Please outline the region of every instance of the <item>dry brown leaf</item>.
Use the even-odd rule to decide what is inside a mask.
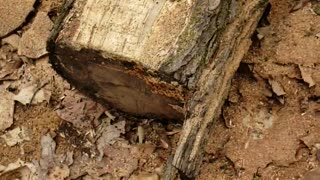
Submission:
[[[50,34],[50,32],[53,26],[53,24],[46,12],[38,12],[30,28],[22,35],[18,50],[18,54],[26,56],[30,58],[34,58],[35,59],[47,54],[46,45],[48,39]]]
[[[164,149],[171,149],[172,145],[171,147],[171,143],[168,137],[167,138],[167,133],[164,127],[160,126],[156,128],[156,131],[159,137],[161,145]]]
[[[55,141],[53,140],[49,133],[41,137],[41,142],[40,140],[42,150],[41,152],[41,156],[40,165],[42,168],[47,170],[50,168],[54,167],[54,157],[55,153],[56,145]]]
[[[281,96],[286,94],[284,90],[280,84],[276,81],[274,80],[270,80],[269,78],[269,81],[268,81],[271,86],[273,91],[277,96]]]
[[[0,137],[3,138],[8,146],[13,146],[24,141],[29,141],[31,140],[32,132],[26,128],[24,127],[18,127],[9,131]]]
[[[305,174],[303,178],[303,180],[319,180],[320,178],[320,168],[317,168],[313,169]]]
[[[265,26],[267,27],[260,27],[255,30],[258,32],[258,35],[257,35],[259,39],[260,40],[264,38],[265,36],[274,33],[271,31],[271,27],[269,26]]]
[[[20,40],[20,36],[17,35],[17,34],[13,34],[3,39],[2,40],[2,44],[8,44],[12,47],[13,47],[14,50],[17,50],[19,45]]]
[[[309,68],[301,66],[302,65],[299,65],[299,69],[301,73],[302,78],[304,81],[305,82],[309,84],[309,87],[311,87],[315,85],[315,83],[312,77],[312,75]]]
[[[23,65],[23,62],[20,60],[16,60],[18,61],[13,61],[7,62],[4,66],[0,71],[0,79],[2,79],[9,75],[13,73]]]
[[[67,165],[62,165],[61,167],[59,166],[55,166],[51,171],[50,169],[50,174],[49,174],[47,179],[50,180],[63,180],[70,176],[70,170]]]
[[[6,91],[1,91],[0,94],[0,131],[2,131],[10,127],[13,123],[14,103],[14,99],[13,101],[14,94],[11,93]]]
[[[111,145],[105,145],[103,150],[104,156],[101,160],[97,159],[92,159],[86,156],[78,157],[70,168],[71,172],[70,178],[75,179],[80,176],[87,174],[89,179],[104,179],[101,177],[105,177],[117,179],[121,177],[125,177],[125,178],[129,177],[132,172],[138,167],[138,158],[148,158],[153,153],[157,146],[150,144],[140,144],[131,146],[125,141],[122,142],[118,140],[115,144]]]
[[[40,102],[46,101],[49,103],[51,96],[51,91],[45,88],[38,87],[35,85],[28,85],[24,87],[23,87],[18,94],[14,96],[14,100],[19,102],[23,104],[23,105],[30,104],[30,101],[32,105],[33,104],[42,103]],[[31,101],[32,99],[32,103]]]
[[[0,179],[14,179],[18,178],[21,180],[36,180],[36,176],[35,171],[36,173],[36,167],[31,163],[26,163],[20,159],[19,158],[16,162],[8,164],[7,166],[1,166],[0,164]]]
[[[312,131],[307,135],[305,136],[300,138],[300,139],[307,147],[311,149],[314,146],[318,143],[319,143],[320,134],[319,136],[318,133],[313,131]]]
[[[106,146],[111,145],[120,137],[120,135],[125,133],[125,121],[121,121],[112,125],[108,125],[102,129],[102,133],[100,137],[97,141],[97,148],[100,154],[99,159],[102,159],[103,153]]]
[[[41,151],[41,158],[39,162],[34,160],[34,164],[36,168],[37,173],[37,179],[48,179],[53,180],[55,176],[58,179],[64,179],[70,175],[69,164],[70,166],[73,162],[73,153],[67,152],[67,153],[63,155],[59,155],[59,156],[55,154],[56,147],[56,143],[52,138],[49,133],[47,134],[42,136],[40,141],[42,150]]]
[[[69,122],[73,124],[76,128],[88,128],[92,129],[92,122],[96,119],[97,119],[104,113],[105,109],[102,105],[92,100],[91,99],[80,94],[75,91],[66,91],[66,96],[63,101],[62,103],[63,109],[58,109],[57,111],[57,115],[64,120]]]
[[[306,6],[307,3],[311,1],[309,0],[299,0],[293,7],[290,11],[291,12],[297,11],[298,10]]]
[[[155,151],[156,147],[155,145],[151,144],[139,144],[135,145],[132,145],[130,150],[132,155],[135,157],[140,158],[147,158],[149,156]]]
[[[0,7],[0,37],[3,37],[17,28],[25,21],[25,19],[29,13],[33,10],[33,6],[36,0],[24,0],[22,4],[20,0],[1,0]]]
[[[105,157],[102,161],[103,161],[108,165],[107,168],[107,172],[111,174],[116,177],[129,177],[133,171],[137,169],[138,167],[138,159],[130,153],[130,149],[128,148],[112,146],[111,145],[107,145],[104,147],[104,151]]]

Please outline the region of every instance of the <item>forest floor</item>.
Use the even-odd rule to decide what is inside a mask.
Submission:
[[[141,119],[126,115],[113,109],[107,109],[78,92],[51,68],[46,51],[46,42],[62,0],[45,0],[38,2],[27,0],[23,4],[18,0],[5,0],[0,5],[0,21],[5,22],[0,32],[0,179],[8,180],[13,179],[123,179],[138,180],[142,179],[155,180],[159,179],[163,172],[168,158],[175,150],[182,125],[151,119]],[[262,179],[320,179],[320,109],[320,1],[270,0],[270,6],[256,31],[251,48],[243,60],[232,82],[231,88],[220,118],[217,122],[205,148],[205,155],[198,180],[214,179],[218,180],[231,179],[255,180]],[[6,1],[13,4],[10,10],[6,7]]]

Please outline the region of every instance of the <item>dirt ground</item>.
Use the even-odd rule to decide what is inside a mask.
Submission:
[[[182,125],[149,119],[140,119],[120,113],[113,109],[107,109],[79,93],[55,72],[48,61],[47,53],[40,43],[48,37],[48,31],[56,17],[59,0],[48,0],[41,2],[36,2],[33,10],[29,8],[28,16],[16,16],[18,26],[12,32],[1,37],[0,58],[0,122],[0,170],[0,179],[146,179],[157,180],[163,173],[167,158],[174,152]],[[205,155],[198,180],[215,179],[219,180],[230,179],[256,180],[261,179],[320,179],[320,171],[318,167],[320,159],[320,1],[270,0],[270,6],[255,33],[251,49],[243,60],[233,80],[228,98],[223,107],[221,118],[216,123],[205,150]],[[17,19],[24,17],[23,23]]]

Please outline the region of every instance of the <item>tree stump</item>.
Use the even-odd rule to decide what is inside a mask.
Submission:
[[[111,105],[121,110],[135,115],[160,118],[184,120],[184,125],[177,150],[172,162],[174,166],[187,176],[192,178],[198,173],[202,158],[202,148],[211,129],[213,122],[220,114],[220,110],[227,95],[230,82],[242,58],[247,51],[251,43],[250,38],[267,4],[267,0],[229,0],[223,1],[215,0],[78,0],[66,0],[49,41],[50,60],[56,70],[72,84],[82,91],[106,104]],[[172,168],[168,168],[166,172],[171,172]]]

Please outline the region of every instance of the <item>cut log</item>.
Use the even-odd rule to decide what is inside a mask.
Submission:
[[[166,171],[166,176],[168,180],[174,166],[186,176],[192,178],[198,173],[202,161],[203,147],[210,132],[214,121],[219,116],[221,107],[227,95],[230,82],[242,58],[247,51],[251,43],[250,38],[267,4],[267,0],[228,0],[224,1],[216,0],[78,0],[72,4],[73,0],[67,0],[49,41],[50,60],[57,71],[70,82],[83,92],[123,111],[142,116],[151,116],[172,119],[185,119],[183,130],[172,164]]]
[[[79,89],[94,97],[123,111],[138,115],[174,119],[182,119],[184,115],[183,107],[189,94],[195,86],[197,80],[205,64],[217,48],[215,43],[222,28],[220,21],[228,16],[227,12],[221,13],[217,8],[221,2],[216,0],[185,0],[181,1],[163,0],[106,0],[102,1],[96,0],[77,0],[69,7],[71,1],[67,1],[64,7],[65,11],[70,9],[65,15],[54,29],[49,43],[50,59],[57,71]]]

